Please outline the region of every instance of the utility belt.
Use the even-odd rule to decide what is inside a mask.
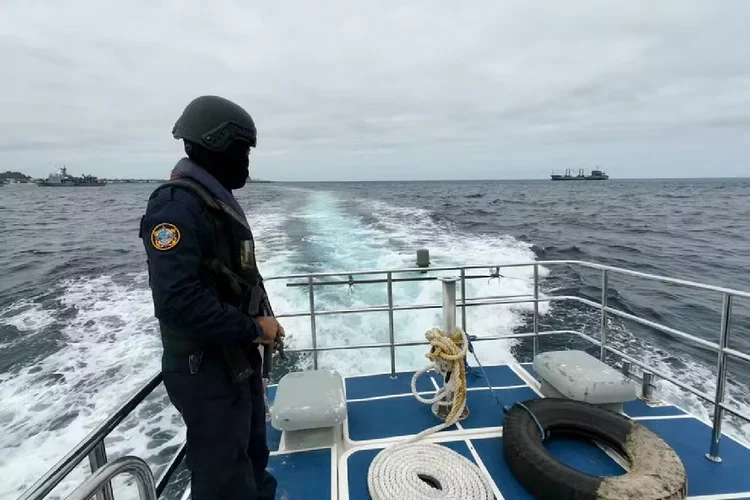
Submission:
[[[240,383],[261,372],[262,362],[257,346],[253,346],[246,349],[236,348],[225,348],[215,345],[207,346],[202,348],[198,347],[189,353],[182,354],[166,348],[162,359],[162,368],[171,371],[178,371],[184,374],[188,372],[192,375],[198,374],[206,363],[213,363],[221,366],[229,379],[234,383]]]
[[[191,374],[196,374],[204,360],[211,359],[217,361],[225,367],[233,383],[240,383],[248,379],[257,372],[254,368],[260,368],[260,353],[258,352],[256,362],[250,362],[253,355],[252,350],[258,351],[258,345],[251,344],[244,347],[237,345],[224,345],[217,342],[205,341],[201,339],[189,338],[179,334],[169,335],[167,330],[162,329],[162,340],[165,356],[171,358],[169,363],[187,363]]]

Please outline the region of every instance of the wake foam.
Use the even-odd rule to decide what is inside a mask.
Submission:
[[[311,192],[308,197],[308,206],[297,216],[305,219],[309,233],[309,240],[317,251],[317,267],[323,270],[342,270],[363,271],[380,269],[415,268],[415,250],[423,246],[430,249],[433,267],[486,263],[532,262],[535,258],[531,246],[501,234],[470,235],[435,223],[427,211],[373,201],[357,200],[356,204],[365,204],[364,212],[373,214],[374,221],[346,210],[346,202],[329,192]],[[316,323],[318,346],[384,343],[388,341],[388,315],[384,311],[333,316],[317,316]],[[525,324],[523,314],[533,310],[533,304],[467,307],[467,329],[469,333],[484,336],[504,335]],[[386,283],[348,286],[317,286],[315,292],[316,310],[333,310],[387,305]],[[388,349],[323,352],[319,356],[320,366],[332,368],[345,375],[390,371],[390,355]],[[521,295],[533,296],[533,268],[501,268],[504,277],[497,280],[467,280],[467,297]],[[442,314],[439,310],[398,311],[394,313],[394,336],[397,341],[424,340],[424,333],[431,328],[442,326]],[[441,283],[436,281],[393,284],[394,305],[441,304]],[[290,289],[280,282],[272,282],[267,286],[275,304],[282,296],[284,307],[277,314],[309,311],[309,296],[307,287]],[[483,363],[501,363],[511,359],[510,350],[515,340],[481,342],[477,350]],[[310,318],[289,318],[283,320],[291,346],[311,347]],[[425,347],[396,349],[396,370],[414,370],[426,364]],[[429,275],[458,275],[458,272],[430,272]],[[384,275],[365,275],[353,279],[384,278]],[[309,368],[311,361],[309,356],[300,368]],[[540,304],[540,313],[545,314],[548,305]],[[540,277],[546,276],[548,270],[541,268]],[[330,280],[348,279],[345,275]],[[479,269],[474,275],[488,271]]]
[[[59,295],[57,310],[41,309],[38,305],[23,308],[18,316],[11,315],[3,320],[6,324],[16,326],[45,325],[47,333],[54,333],[58,344],[53,353],[4,374],[0,387],[0,399],[4,403],[0,413],[0,450],[1,498],[16,497],[114,411],[129,394],[137,390],[159,368],[158,357],[160,348],[145,274],[127,276],[129,284],[116,283],[111,277],[87,278],[61,282],[56,288]],[[149,448],[150,440],[141,433],[125,433],[121,441],[109,447],[110,458],[135,450],[148,461],[160,452],[162,448]],[[80,466],[56,492],[61,496],[84,478]],[[162,397],[153,408],[153,414],[173,411]],[[176,447],[185,436],[175,431],[172,437],[162,447]],[[140,423],[147,432],[155,420],[147,418]]]

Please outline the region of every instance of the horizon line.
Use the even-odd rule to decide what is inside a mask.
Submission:
[[[326,183],[324,182],[337,183],[370,182],[478,182],[519,181],[526,181],[553,182],[550,178],[541,178],[536,177],[532,178],[481,178],[459,179],[452,178],[440,179],[368,179],[328,180],[285,180],[263,179],[266,183]],[[624,177],[610,178],[606,180],[598,181],[599,183],[611,181],[628,180],[646,180],[650,181],[667,180],[750,180],[750,176],[717,176],[695,177]]]

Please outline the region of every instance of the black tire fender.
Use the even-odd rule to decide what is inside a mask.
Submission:
[[[673,449],[657,435],[644,426],[620,414],[583,402],[566,399],[542,398],[517,403],[507,412],[503,429],[503,456],[511,472],[526,490],[539,500],[613,500],[617,499],[660,500],[684,499],[687,495],[687,475],[682,461]],[[546,436],[561,435],[574,436],[600,442],[612,448],[628,460],[630,467],[624,475],[600,477],[581,472],[559,461],[545,449],[540,425]]]

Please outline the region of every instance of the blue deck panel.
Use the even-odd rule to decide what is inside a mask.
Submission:
[[[591,443],[580,440],[561,438],[556,438],[548,441],[545,445],[549,452],[563,462],[576,469],[595,475],[619,475],[624,474],[624,470],[598,447]],[[534,499],[515,478],[508,467],[504,459],[502,449],[502,438],[471,439],[471,443],[505,499],[524,500],[530,500]]]
[[[650,406],[643,401],[639,399],[624,404],[624,411],[630,418],[641,417],[666,416],[672,416],[687,415],[684,411],[672,405],[662,406]]]
[[[720,455],[723,461],[719,463],[712,462],[705,457],[710,444],[712,430],[708,425],[694,418],[683,419],[649,420],[639,422],[656,433],[670,445],[681,458],[688,474],[688,492],[690,496],[750,492],[750,450],[726,437],[722,437],[720,444]]]
[[[500,402],[499,406],[488,389],[480,390],[467,391],[467,405],[470,411],[469,415],[465,420],[460,421],[460,425],[466,429],[476,429],[484,427],[498,427],[504,425],[504,417],[503,406],[510,406],[516,402],[532,399],[537,399],[538,395],[531,389],[527,387],[515,389],[495,389],[494,393]]]
[[[547,449],[555,456],[565,463],[582,471],[598,475],[620,475],[626,472],[600,449],[591,443],[571,439],[555,438],[547,442]],[[471,442],[494,481],[506,499],[533,500],[532,496],[517,482],[503,460],[501,438],[487,438],[483,439],[472,439]],[[373,459],[382,448],[358,451],[350,455],[347,461],[349,497],[352,500],[370,500],[367,485],[367,471]],[[463,440],[439,443],[439,444],[453,449],[473,462],[475,461]]]
[[[395,378],[391,378],[390,374],[346,378],[345,383],[347,400],[369,398],[381,396],[400,394],[411,394],[411,381],[412,377],[415,372],[397,372]],[[435,373],[429,372],[421,376],[417,381],[417,392],[435,391],[435,387],[429,377]]]
[[[416,434],[430,427],[440,424],[442,421],[432,414],[431,405],[419,403],[412,395],[373,400],[352,402],[348,403],[348,417],[347,422],[350,441],[361,441]],[[466,429],[477,429],[483,427],[502,427],[504,420],[503,406],[538,397],[530,388],[519,388],[517,389],[498,389],[494,391],[501,404],[497,405],[489,389],[479,389],[467,392],[467,404],[470,410],[469,417],[459,423]],[[456,426],[452,426],[444,430],[456,430]]]
[[[511,368],[506,365],[488,366],[484,370],[493,388],[496,387],[506,387],[523,385],[527,385]],[[467,388],[481,387],[486,388],[487,382],[482,371],[479,367],[471,367],[467,375]],[[435,376],[441,386],[442,384],[440,377]]]
[[[347,459],[348,487],[350,500],[370,500],[369,490],[367,484],[367,476],[370,465],[382,448],[357,451],[351,454]],[[451,449],[464,456],[474,462],[473,458],[468,447],[464,441],[452,441],[452,442],[437,443]]]
[[[415,372],[398,372],[395,378],[391,378],[390,374],[383,374],[366,377],[355,377],[345,379],[347,400],[352,400],[399,394],[411,394],[411,378]],[[526,384],[512,369],[505,365],[484,367],[492,387],[506,387],[524,385]],[[427,372],[417,380],[417,391],[422,392],[434,391],[435,387],[429,377],[434,377],[438,384],[442,386],[441,376],[433,372]],[[487,386],[487,381],[479,368],[470,367],[470,373],[467,373],[467,388],[483,388]]]
[[[348,417],[346,423],[348,427],[349,439],[353,441],[361,441],[416,434],[430,427],[440,424],[442,421],[432,414],[430,405],[422,404],[410,395],[366,401],[348,402],[347,407]],[[446,430],[455,430],[456,426],[452,426]],[[423,396],[428,397],[433,394]]]
[[[291,453],[271,456],[269,461],[268,470],[276,477],[278,484],[276,498],[287,500],[307,500],[314,499],[327,500],[332,498],[332,471],[331,448],[326,449]]]
[[[639,422],[661,436],[680,456],[687,470],[690,497],[701,495],[741,494],[750,492],[750,450],[725,436],[721,442],[722,463],[718,464],[705,459],[711,436],[711,427],[673,406],[650,407],[641,400],[625,403],[624,410],[629,417],[655,417]],[[347,426],[350,439],[358,444],[368,440],[416,434],[442,422],[431,413],[430,405],[419,403],[411,394],[410,382],[413,372],[402,372],[393,380],[388,374],[346,379],[347,399],[362,399],[380,396],[377,400],[349,401]],[[270,467],[280,478],[280,498],[292,499],[301,498],[327,499],[331,497],[330,475],[331,471],[330,449],[273,456]],[[501,404],[497,404],[485,384],[486,379],[468,375],[468,386],[477,388],[466,393],[470,416],[459,424],[468,430],[502,426],[504,422],[503,406],[539,397],[531,388],[494,389]],[[450,448],[474,461],[464,440],[469,439],[498,487],[506,499],[526,500],[532,498],[514,478],[504,461],[501,437],[484,437],[456,436],[454,441],[439,443]],[[625,472],[618,464],[592,443],[571,438],[552,438],[545,445],[550,453],[574,468],[594,475],[619,475]],[[354,451],[347,459],[349,495],[350,500],[365,500],[370,498],[367,488],[367,469],[379,449]],[[493,387],[523,386],[522,380],[508,367],[485,367]],[[435,389],[430,377],[438,378],[433,372],[420,378],[418,388],[428,398]],[[281,433],[268,426],[269,447],[277,449]],[[269,388],[270,400],[275,394],[275,388]],[[681,418],[659,419],[672,416],[685,416]],[[524,369],[530,370],[530,364],[523,364]]]

